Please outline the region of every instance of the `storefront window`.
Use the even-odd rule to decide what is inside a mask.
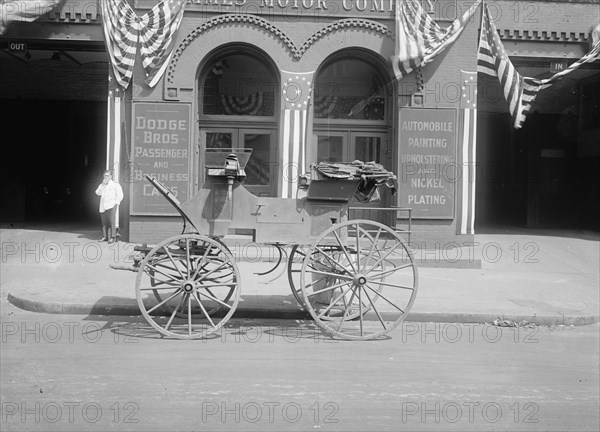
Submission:
[[[202,106],[204,115],[257,116],[274,116],[274,91],[278,86],[278,81],[272,74],[271,70],[256,58],[245,54],[235,54],[226,56],[214,61],[207,74],[204,83]]]
[[[315,118],[320,119],[375,120],[385,120],[385,96],[386,86],[373,66],[360,60],[354,59],[343,59],[334,62],[324,68],[319,74],[315,90]]]

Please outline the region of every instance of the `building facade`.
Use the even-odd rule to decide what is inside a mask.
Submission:
[[[215,148],[250,148],[254,151],[247,167],[246,187],[255,195],[293,197],[298,173],[307,172],[311,163],[326,161],[375,161],[397,174],[400,188],[397,195],[383,193],[377,205],[413,208],[413,242],[470,242],[473,233],[491,226],[597,228],[600,212],[598,183],[591,178],[600,161],[600,76],[598,62],[586,65],[540,95],[522,130],[513,130],[499,83],[476,72],[481,11],[477,11],[455,43],[419,71],[397,81],[391,60],[396,50],[395,0],[188,0],[173,53],[158,84],[150,88],[138,57],[131,85],[125,90],[117,85],[110,68],[97,3],[66,1],[60,10],[33,23],[13,23],[2,36],[0,102],[10,110],[7,142],[13,143],[2,167],[4,187],[16,204],[7,219],[28,219],[55,213],[57,218],[95,216],[93,190],[105,165],[113,167],[127,194],[119,212],[122,235],[134,242],[154,242],[182,230],[177,213],[143,177],[152,173],[175,191],[182,202],[190,198],[203,180],[206,151]],[[590,29],[600,21],[598,1],[497,1],[487,3],[510,58],[522,75],[543,78],[582,57],[590,47]],[[447,26],[474,2],[441,0],[422,3],[440,25]],[[357,215],[396,225],[404,224],[403,213],[357,211]],[[153,0],[130,2],[140,16],[157,4]],[[293,153],[299,141],[305,150]]]

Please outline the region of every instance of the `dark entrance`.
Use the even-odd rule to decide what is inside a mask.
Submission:
[[[476,229],[480,230],[490,227],[512,227],[583,229],[600,230],[600,184],[597,180],[597,173],[600,167],[600,75],[593,65],[574,72],[566,78],[540,93],[522,129],[515,131],[502,95],[490,90],[496,85],[491,77],[479,74],[479,99],[477,164]],[[524,74],[531,76],[534,68],[530,66]],[[499,94],[500,98],[490,97],[494,94]]]
[[[35,43],[30,41],[27,52],[0,56],[0,68],[2,75],[0,82],[0,108],[2,112],[2,156],[0,160],[0,181],[3,200],[0,218],[3,222],[27,221],[52,222],[98,222],[98,198],[93,194],[106,164],[106,128],[108,59],[103,43],[89,43],[85,46],[59,43]]]

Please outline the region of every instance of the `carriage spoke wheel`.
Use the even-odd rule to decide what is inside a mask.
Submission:
[[[355,339],[362,340],[378,338],[388,333],[405,319],[416,297],[418,286],[418,272],[411,252],[398,234],[388,227],[380,223],[366,220],[352,220],[334,225],[324,232],[307,252],[300,273],[300,288],[304,306],[319,327],[332,336],[344,339]],[[329,263],[329,268],[323,268],[320,263]]]
[[[338,246],[332,245],[321,245],[317,248],[313,248],[305,245],[294,245],[289,255],[287,270],[289,283],[292,293],[300,305],[304,307],[304,300],[302,294],[300,279],[303,264],[306,258],[308,253],[311,253],[311,260],[308,268],[312,270],[318,270],[330,273],[325,278],[323,284],[329,286],[339,283],[337,275],[343,273],[342,268],[339,264],[339,260],[345,260],[341,250]],[[340,313],[340,308],[334,307],[321,317],[324,320],[329,320],[336,315]],[[356,310],[348,314],[347,319],[350,320],[357,318],[360,311]],[[367,313],[370,309],[370,304],[362,309],[363,314]],[[348,252],[353,255],[357,253],[354,248]],[[333,260],[329,258],[333,256],[337,256],[338,260]],[[365,251],[357,251],[361,254]]]
[[[136,297],[142,314],[151,326],[164,335],[182,339],[192,339],[201,338],[216,332],[229,320],[234,313],[240,298],[240,276],[235,260],[225,245],[218,241],[201,235],[185,234],[165,240],[152,249],[141,263],[136,277]],[[156,301],[152,301],[151,292]]]

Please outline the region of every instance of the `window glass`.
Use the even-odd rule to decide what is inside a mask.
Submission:
[[[385,85],[373,67],[362,61],[354,59],[343,59],[332,63],[324,68],[319,74],[316,82],[315,91],[314,110],[316,118],[335,119],[385,120]]]
[[[274,90],[278,87],[277,80],[272,74],[270,69],[257,59],[249,55],[235,54],[223,57],[215,61],[209,69],[204,82],[202,106],[204,115],[219,115],[274,116]]]

